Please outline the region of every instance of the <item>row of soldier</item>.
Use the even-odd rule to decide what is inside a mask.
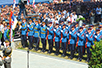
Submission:
[[[51,22],[50,22],[46,25],[45,21],[44,23],[43,21],[40,25],[37,20],[33,22],[32,20],[29,20],[29,24],[27,24],[26,19],[23,19],[22,22],[20,29],[21,31],[21,39],[22,45],[24,48],[28,46],[30,50],[34,48],[33,45],[35,42],[35,50],[38,51],[39,49],[39,43],[41,39],[42,47],[42,52],[45,52],[46,50],[47,41],[48,39],[49,49],[48,53],[51,54],[53,50],[53,45],[55,44],[56,53],[54,54],[58,56],[59,54],[59,50],[62,49],[63,51],[62,57],[65,57],[66,55],[66,51],[70,51],[71,53],[72,54],[68,57],[73,60],[74,54],[77,50],[79,54],[78,59],[79,60],[81,61],[83,57],[84,52],[85,54],[85,48],[87,51],[87,61],[89,62],[91,56],[91,52],[90,51],[91,45],[94,45],[93,41],[95,41],[99,42],[101,40],[102,36],[102,24],[101,22],[99,28],[97,28],[95,32],[94,27],[92,24],[87,30],[86,27],[85,23],[82,25],[84,26],[78,27],[78,23],[76,21],[75,25],[71,24],[71,23],[69,20],[67,24],[64,24],[64,23],[62,20],[60,24],[56,23],[56,25],[57,26],[53,27],[53,23]],[[29,47],[27,44],[27,37],[28,35]]]

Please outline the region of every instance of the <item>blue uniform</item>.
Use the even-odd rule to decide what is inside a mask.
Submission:
[[[56,28],[55,35],[56,33],[55,42],[59,42],[60,41],[61,31],[60,33],[60,28],[58,28],[57,30]]]
[[[22,35],[26,35],[27,31],[27,23],[25,22],[26,23],[22,23],[22,24],[21,31],[22,29],[21,33]]]
[[[21,29],[21,33],[22,37],[21,35],[21,41],[24,48],[25,48],[26,45],[27,47],[27,40],[26,36],[27,32],[27,23],[25,22],[26,23],[22,23],[21,27],[22,25]]]
[[[4,40],[9,40],[7,37],[7,33],[8,29],[7,28],[4,32]]]
[[[39,24],[38,24],[34,26],[34,37],[39,37],[39,34],[40,28]]]
[[[56,53],[57,56],[59,53],[59,49],[60,41],[59,43],[61,34],[60,29],[61,28],[56,28],[58,29],[54,29],[56,30],[54,31],[56,35],[55,39],[55,43]]]
[[[46,42],[47,30],[47,26],[45,25],[46,26],[41,26],[40,29],[40,33],[41,41],[43,45],[42,53],[43,52],[45,52],[46,46]]]
[[[40,28],[39,24],[38,24],[34,26],[34,42],[36,45],[35,51],[36,49],[36,52],[39,48],[39,40],[40,32]]]
[[[79,58],[81,62],[81,60],[83,55],[83,51],[82,51],[84,44],[84,37],[85,39],[84,35],[84,31],[77,33],[77,37],[78,35],[77,39],[79,36],[79,41],[77,41],[78,43],[78,49],[79,55],[78,60]]]
[[[102,37],[101,38],[101,34],[97,34],[99,35],[95,34],[94,37],[94,41],[100,42],[98,41],[100,41]],[[95,39],[96,39],[96,40],[95,41]]]
[[[31,24],[28,25],[28,35],[29,45],[29,49],[32,49],[33,47],[33,37],[32,37],[34,32],[33,31],[34,28],[32,27],[34,26],[32,22]]]
[[[49,27],[48,26],[49,36],[48,34],[48,39],[49,49],[49,53],[53,52],[52,51],[53,43],[53,34],[54,34],[53,30],[53,26]]]
[[[67,38],[67,34],[68,32],[66,28],[65,27],[62,31],[61,29],[62,36],[63,34],[62,41],[62,46],[63,52],[62,56],[65,56],[66,52],[66,46]]]
[[[91,56],[91,52],[90,49],[94,39],[93,40],[93,35],[91,31],[90,33],[88,33],[87,32],[86,37],[88,40],[87,44],[86,42],[87,46],[87,60],[89,61]]]
[[[33,36],[34,32],[33,31],[34,27],[32,26],[34,26],[32,22],[30,25],[29,23],[28,32],[28,36]]]

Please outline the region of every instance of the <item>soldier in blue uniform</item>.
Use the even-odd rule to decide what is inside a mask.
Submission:
[[[49,22],[47,29],[49,32],[48,39],[49,49],[48,53],[51,54],[53,49],[52,50],[53,46],[53,33],[54,35],[53,30],[52,22]]]
[[[68,44],[69,37],[69,33],[71,29],[71,21],[68,21],[68,24],[66,28],[68,32],[67,38],[67,42]],[[66,45],[68,46],[67,49],[69,52],[70,50],[70,45]]]
[[[37,20],[35,21],[34,32],[34,42],[36,45],[35,50],[38,51],[39,47],[39,37],[40,27]]]
[[[31,19],[30,21],[29,19],[29,23],[27,27],[28,27],[28,34],[29,46],[30,51],[33,47],[33,28],[34,30],[33,26],[34,26]]]
[[[94,39],[93,40],[93,35],[91,31],[91,30],[90,26],[88,29],[88,33],[86,34],[86,38],[87,40],[85,44],[86,44],[87,52],[87,62],[89,62],[91,55],[91,51],[90,51],[92,43]]]
[[[78,44],[78,51],[79,55],[78,60],[80,60],[81,62],[83,55],[83,51],[84,41],[84,37],[85,39],[84,34],[83,27],[80,27],[78,34],[77,32],[77,37],[78,39],[76,44]]]
[[[101,36],[102,36],[102,26],[99,26]],[[101,38],[101,39],[102,39],[102,38]]]
[[[7,32],[10,28],[10,26],[8,25],[6,30],[4,32],[4,40],[9,40],[7,37]]]
[[[54,30],[54,31],[56,35],[55,40],[55,45],[56,51],[55,55],[59,55],[59,51],[60,39],[60,34],[61,36],[59,25],[57,22]]]
[[[66,48],[67,50],[66,46],[67,40],[67,36],[68,32],[66,28],[66,24],[63,24],[63,27],[61,31],[62,35],[63,35],[62,40],[62,45],[61,43],[63,50],[62,58],[63,57],[65,57],[66,53]]]
[[[86,25],[84,22],[82,26],[83,27],[84,37],[87,32]],[[84,42],[83,51],[83,56],[85,53],[85,42],[86,40],[84,38]]]
[[[25,48],[26,45],[27,47],[27,40],[26,36],[27,32],[27,26],[26,19],[24,19],[22,20],[21,31],[21,38],[23,47]]]
[[[47,30],[47,25],[46,27],[45,22],[42,22],[42,24],[40,28],[40,34],[42,45],[43,45],[42,52],[45,52],[46,48],[46,42]]]
[[[73,59],[75,47],[75,45],[76,33],[75,26],[72,26],[71,29],[70,33],[69,31],[69,36],[71,35],[71,39],[69,38],[69,42],[68,40],[70,46],[71,54],[72,55],[68,58]]]
[[[101,39],[102,38],[100,33],[100,29],[98,27],[96,30],[96,34],[94,36],[94,41],[95,41],[99,42]]]

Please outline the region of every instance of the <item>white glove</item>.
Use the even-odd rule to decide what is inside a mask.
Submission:
[[[68,27],[65,28],[68,29]]]
[[[29,27],[29,26],[30,25],[26,26]]]
[[[61,28],[61,26],[58,27]]]
[[[88,37],[88,34],[86,34],[86,37]]]
[[[72,32],[69,32],[70,35]]]
[[[79,36],[79,32],[77,35]]]
[[[63,32],[63,30],[60,31]]]
[[[56,29],[53,30],[56,31]]]
[[[95,37],[96,38],[97,38],[96,34]]]
[[[49,28],[46,29],[49,30]]]

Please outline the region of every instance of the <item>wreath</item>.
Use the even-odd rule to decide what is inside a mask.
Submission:
[[[7,32],[7,38],[10,39],[9,33],[10,35],[10,28]],[[13,29],[13,38],[15,34],[14,30]]]
[[[2,38],[2,32],[0,30],[0,41]]]

